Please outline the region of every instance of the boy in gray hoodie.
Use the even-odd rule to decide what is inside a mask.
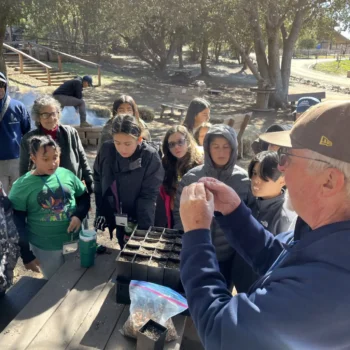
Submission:
[[[203,177],[213,177],[223,182],[235,190],[243,202],[247,204],[254,199],[250,192],[250,182],[247,171],[236,165],[238,150],[238,146],[236,133],[233,128],[226,125],[220,124],[211,127],[205,137],[203,146],[204,150],[204,164],[191,169],[182,179],[178,187],[174,207],[174,229],[183,230],[183,228],[179,212],[180,200],[181,194],[184,187],[196,182]],[[213,244],[216,250],[216,254],[219,262],[221,272],[224,276],[227,282],[228,288],[233,288],[233,281],[232,270],[235,251],[231,248],[220,227],[219,227],[213,219],[211,230]]]

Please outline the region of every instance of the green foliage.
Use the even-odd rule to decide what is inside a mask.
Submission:
[[[139,114],[141,119],[147,123],[149,123],[153,121],[155,117],[155,114],[154,109],[144,106],[142,106],[138,108]]]
[[[346,60],[337,61],[327,62],[318,63],[314,68],[315,70],[327,73],[334,75],[347,76],[347,72],[350,71],[350,60],[346,58]]]
[[[317,44],[317,41],[313,38],[304,38],[298,42],[298,48],[303,49],[315,49]]]

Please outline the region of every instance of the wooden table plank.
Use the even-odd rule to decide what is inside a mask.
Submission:
[[[125,305],[115,303],[115,282],[109,281],[91,309],[90,311],[69,345],[65,350],[78,350],[99,349],[104,349],[113,331],[113,330],[120,318],[124,309]]]
[[[84,274],[87,269],[81,268],[79,263],[71,263],[68,257],[69,262],[65,263],[59,270],[43,287],[30,302],[5,329],[0,335],[1,350],[18,350],[26,349],[45,324],[65,299],[74,286]]]
[[[123,336],[120,332],[120,330],[123,326],[127,319],[129,315],[129,306],[126,306],[110,338],[105,350],[136,350],[136,340]],[[174,341],[167,343],[164,348],[166,350],[180,350],[182,340],[184,332],[186,317],[181,315],[176,315],[173,319],[174,324],[178,334],[178,339]]]
[[[95,266],[89,268],[55,312],[42,328],[28,348],[28,350],[61,350],[66,348],[83,322],[99,296],[112,276],[116,267],[115,261],[119,251],[114,249],[111,255],[107,254],[100,256],[96,260]]]

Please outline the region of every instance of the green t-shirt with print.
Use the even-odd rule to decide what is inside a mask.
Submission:
[[[85,191],[85,186],[72,172],[64,168],[59,167],[53,175],[47,176],[36,176],[29,172],[18,179],[13,185],[9,195],[10,200],[15,210],[27,212],[27,232],[29,236],[29,242],[40,249],[47,250],[58,250],[62,249],[64,243],[71,241],[72,236],[66,232],[70,223],[70,218],[76,209],[76,202],[75,197],[81,196]],[[73,238],[76,239],[80,233],[75,233]]]

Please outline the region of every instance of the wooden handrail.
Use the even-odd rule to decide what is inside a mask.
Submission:
[[[28,42],[29,45],[36,46],[45,50],[51,51],[59,55],[67,57],[76,61],[96,67],[100,67],[102,66],[98,64],[87,60],[82,59],[78,57],[70,55],[65,53],[48,47],[37,44],[36,43]]]
[[[3,47],[14,52],[35,62],[48,69],[52,69],[52,67],[42,62],[27,54],[17,49],[12,47],[7,44],[3,43]],[[23,73],[22,71],[21,73]]]

